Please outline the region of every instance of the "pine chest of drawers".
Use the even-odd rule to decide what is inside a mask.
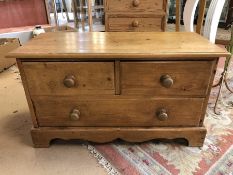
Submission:
[[[157,32],[166,30],[165,29],[166,22],[167,4],[167,0],[105,0],[105,30],[109,32],[114,32],[118,31],[125,32],[142,32],[157,31]]]
[[[160,138],[173,139],[182,138],[187,140],[190,146],[202,146],[205,137],[206,131],[203,125],[203,121],[218,59],[229,54],[224,50],[210,43],[205,39],[194,33],[129,33],[120,32],[106,33],[70,33],[47,33],[41,35],[9,54],[9,57],[16,57],[34,125],[31,131],[33,141],[36,147],[48,147],[51,140],[56,138],[67,139],[82,139],[97,142],[108,142],[118,138],[132,142],[138,142]]]

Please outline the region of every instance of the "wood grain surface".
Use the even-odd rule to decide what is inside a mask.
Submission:
[[[133,12],[147,12],[145,13],[152,12],[157,12],[157,10],[161,10],[164,9],[164,3],[166,3],[165,1],[161,0],[106,0],[105,3],[105,7],[107,12],[128,12],[126,13]]]
[[[23,68],[25,73],[29,91],[31,95],[68,95],[91,94],[115,94],[114,75],[114,62],[54,62],[23,62]],[[75,85],[70,88],[66,87],[64,83],[65,78],[71,75],[75,77]]]
[[[133,142],[141,142],[149,140],[158,139],[164,138],[171,139],[183,138],[187,140],[189,146],[202,146],[205,138],[206,133],[206,129],[203,127],[175,127],[171,128],[167,127],[132,127],[128,128],[124,127],[76,127],[61,128],[51,127],[42,127],[40,128],[31,130],[32,138],[35,147],[45,148],[49,146],[51,140],[57,138],[66,140],[73,139],[82,139],[100,143],[110,142],[118,138],[120,138],[126,141]]]
[[[24,46],[17,49],[9,54],[8,57],[29,59],[34,58],[41,59],[45,58],[56,59],[60,58],[67,59],[91,59],[95,60],[102,59],[104,60],[109,59],[120,59],[124,60],[133,59],[152,59],[157,60],[180,59],[195,58],[198,60],[205,58],[214,58],[222,56],[228,56],[229,54],[226,50],[216,45],[212,44],[206,39],[196,33],[170,32],[131,32],[110,32],[102,33],[104,32],[94,33],[96,32],[88,33],[60,32],[58,33],[50,32],[48,33],[42,34],[32,40]]]
[[[159,97],[168,96],[180,96],[180,97],[189,95],[190,96],[194,96],[205,97],[207,94],[207,89],[209,85],[210,74],[215,71],[213,68],[216,62],[212,61],[172,61],[154,62],[150,61],[146,62],[121,62],[121,77],[122,75],[121,83],[121,87],[122,95],[131,95],[154,96],[161,96]],[[160,80],[163,75],[168,75],[172,78],[173,82],[172,86],[168,88],[163,86]]]
[[[134,98],[136,99],[129,98],[125,99],[120,96],[116,97],[112,97],[112,99],[100,97],[101,96],[93,98],[92,96],[85,97],[75,96],[65,96],[63,97],[59,96],[55,97],[37,96],[33,98],[33,104],[35,105],[36,109],[37,118],[40,126],[174,126],[198,126],[204,100],[204,98]],[[158,119],[157,112],[163,108],[167,110],[168,120],[161,121]],[[76,109],[80,111],[80,119],[76,121],[69,119],[73,109]]]
[[[28,88],[28,84],[27,82],[25,73],[23,67],[22,62],[19,60],[17,60],[17,65],[19,69],[20,74],[23,85],[23,86],[25,93],[29,109],[33,125],[34,128],[38,128],[39,127],[37,119],[35,112],[35,109],[33,105],[30,93]]]
[[[33,122],[36,128],[32,129],[32,136],[35,147],[48,147],[51,140],[56,138],[67,139],[83,139],[98,142],[108,142],[118,138],[133,142],[139,142],[158,138],[175,139],[183,138],[188,140],[190,146],[202,146],[207,131],[202,126],[213,79],[216,71],[216,64],[220,56],[228,56],[229,53],[195,33],[137,32],[79,33],[68,33],[48,33],[40,35],[24,46],[19,48],[10,54],[9,57],[16,57],[18,62]]]
[[[109,29],[106,29],[110,32],[116,31],[117,32],[121,31],[138,32],[150,32],[154,31],[156,32],[163,31],[162,25],[164,17],[153,17],[155,18],[147,17],[148,18],[144,17],[126,17],[128,16],[122,17],[113,17],[109,16],[109,17],[107,20],[108,22],[106,27]],[[134,26],[135,22],[138,25]]]
[[[165,31],[166,22],[167,0],[105,0],[105,31],[110,32],[158,32]]]

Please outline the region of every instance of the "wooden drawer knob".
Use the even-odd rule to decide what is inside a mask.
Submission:
[[[75,121],[80,119],[80,114],[81,114],[79,110],[77,109],[73,109],[71,113],[70,114],[70,119]]]
[[[162,108],[163,109],[159,109],[157,112],[157,118],[162,121],[167,120],[169,116],[168,115],[166,109]]]
[[[160,81],[161,85],[167,88],[170,88],[173,84],[174,83],[172,78],[170,77],[172,76],[167,75],[163,75],[162,77],[161,75]]]
[[[133,0],[133,3],[132,3],[134,7],[138,7],[140,3],[140,1],[138,0]]]
[[[135,19],[132,23],[133,28],[134,27],[138,27],[139,26],[139,22],[136,20]]]
[[[76,83],[76,79],[75,76],[71,75],[68,75],[64,78],[63,83],[67,88],[69,88],[74,87]]]

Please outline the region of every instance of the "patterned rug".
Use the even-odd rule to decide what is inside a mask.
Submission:
[[[218,111],[222,114],[218,115],[214,115],[213,108],[217,93],[218,88],[213,88],[212,90],[204,123],[207,129],[207,134],[203,148],[193,147],[188,147],[172,143],[163,143],[147,142],[139,144],[132,144],[121,141],[117,141],[107,144],[89,144],[87,147],[91,153],[95,156],[100,164],[107,170],[108,174],[137,175],[205,175],[233,175],[233,108],[232,110],[233,95],[228,92],[224,87],[223,92],[223,100],[218,102]],[[231,83],[231,87],[233,87],[233,73],[229,73],[229,78]],[[217,80],[222,70],[219,69],[216,78]],[[233,67],[232,65],[230,71]]]

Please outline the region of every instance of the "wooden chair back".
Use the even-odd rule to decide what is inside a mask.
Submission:
[[[203,36],[207,38],[210,42],[215,43],[216,35],[217,33],[218,25],[223,8],[224,5],[226,0],[212,0],[209,7],[205,21]],[[183,15],[185,30],[189,32],[193,32],[194,31],[194,27],[193,25],[194,21],[194,17],[197,5],[198,5],[199,0],[187,0],[185,6]]]
[[[212,0],[208,11],[207,14],[205,21],[203,36],[207,38],[210,42],[215,43],[216,36],[219,22],[224,5],[226,0]]]
[[[185,6],[183,14],[184,23],[185,31],[190,32],[194,32],[194,17],[195,13],[199,0],[187,0]]]

